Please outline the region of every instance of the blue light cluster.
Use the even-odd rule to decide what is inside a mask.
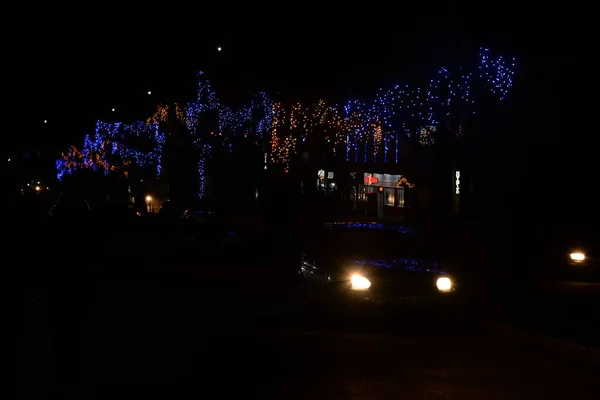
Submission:
[[[400,225],[389,224],[376,222],[332,222],[325,224],[325,228],[330,230],[337,229],[352,229],[359,230],[363,229],[384,231],[388,231],[400,233],[406,235],[415,235],[414,231],[407,227]]]
[[[211,146],[208,144],[202,144],[201,152],[198,158],[198,177],[199,181],[198,190],[198,196],[201,200],[205,196],[206,190],[206,175],[205,166],[207,158],[210,157],[211,151]]]
[[[424,272],[438,274],[446,274],[446,272],[438,268],[438,263],[429,261],[404,258],[405,259],[383,260],[355,260],[350,263],[357,266],[367,266],[381,268],[399,269],[410,272]]]
[[[372,101],[350,101],[342,107],[340,121],[348,121],[341,133],[331,138],[334,145],[343,149],[347,161],[359,163],[366,162],[399,162],[403,139],[423,145],[434,145],[436,136],[437,127],[441,125],[449,128],[457,135],[461,131],[463,122],[477,111],[476,100],[485,93],[485,89],[489,89],[499,100],[503,100],[512,86],[515,69],[515,59],[506,59],[500,56],[494,58],[489,49],[482,48],[479,55],[478,73],[460,69],[453,71],[442,67],[425,87],[412,87],[408,85],[396,85],[390,88],[380,89]],[[339,106],[334,106],[331,113],[340,112]]]
[[[220,102],[209,81],[205,79],[201,71],[197,77],[197,98],[185,106],[185,111],[177,114],[179,119],[184,122],[192,136],[202,138],[208,133],[218,139],[212,143],[218,142],[230,149],[238,139],[247,139],[252,137],[257,144],[269,135],[271,131],[273,103],[265,92],[258,93],[248,104],[236,109],[226,106]],[[203,117],[209,114],[218,121],[214,131],[208,132],[197,132]]]
[[[157,175],[161,174],[163,147],[167,137],[161,130],[157,121],[150,120],[145,122],[138,121],[132,124],[126,124],[118,122],[112,123],[97,121],[94,134],[85,134],[83,146],[80,151],[73,146],[56,161],[57,176],[60,181],[65,175],[84,168],[90,168],[95,171],[102,170],[106,175],[111,171],[126,170],[132,164],[141,167],[148,166],[156,171]]]
[[[480,54],[479,73],[480,78],[488,84],[490,90],[502,100],[507,96],[509,90],[513,85],[513,79],[515,72],[515,58],[509,60],[499,56],[494,58],[490,56],[489,49],[483,49]]]
[[[220,146],[226,148],[229,152],[233,151],[235,144],[245,140],[252,140],[256,144],[262,142],[270,133],[272,122],[272,110],[273,104],[268,96],[262,92],[258,93],[249,104],[236,109],[227,106],[220,102],[209,81],[204,78],[202,71],[197,74],[197,94],[196,99],[185,106],[176,113],[177,117],[187,128],[189,133],[193,138],[194,147],[198,150],[198,198],[204,198],[206,190],[206,160],[211,157],[213,146]],[[215,130],[202,131],[198,129],[203,121],[211,122],[216,119],[217,125]]]

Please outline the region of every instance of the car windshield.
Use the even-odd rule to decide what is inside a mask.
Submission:
[[[414,232],[403,226],[376,224],[332,224],[325,227],[322,239],[322,243],[327,253],[334,257],[379,258],[412,257],[422,257],[426,255],[427,246]]]
[[[69,198],[63,198],[57,201],[57,203],[49,210],[49,214],[55,216],[66,216],[81,215],[85,215],[89,214],[92,210],[89,204],[86,200]]]

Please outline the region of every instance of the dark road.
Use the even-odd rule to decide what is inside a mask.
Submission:
[[[82,343],[83,356],[88,356],[81,367],[78,384],[67,388],[61,395],[78,398],[189,398],[209,394],[214,398],[228,398],[240,396],[255,398],[310,398],[389,399],[397,398],[424,399],[534,399],[593,399],[600,388],[597,378],[600,371],[599,361],[587,361],[576,353],[559,355],[507,339],[495,333],[461,336],[433,335],[420,337],[384,335],[302,332],[280,332],[273,334],[210,336],[198,331],[187,331],[177,335],[134,337],[119,334],[117,329],[112,336],[97,338],[91,343]]]
[[[500,302],[495,318],[531,331],[541,333],[545,335],[595,348],[600,350],[600,335],[598,330],[600,326],[600,315],[598,311],[600,304],[600,282],[554,281],[545,281],[524,289],[511,291],[504,301]]]
[[[313,324],[297,319],[296,300],[285,291],[266,291],[262,276],[237,272],[246,283],[226,291],[207,289],[211,280],[192,279],[177,286],[167,280],[98,280],[78,293],[81,301],[68,300],[73,293],[54,294],[55,299],[31,298],[29,304],[26,341],[19,351],[20,393],[26,398],[195,398],[205,395],[215,398],[250,398],[408,399],[593,399],[600,388],[600,353],[587,349],[533,339],[526,335],[489,324],[458,330],[448,329],[442,324],[423,324],[424,329],[416,329],[418,322],[395,321],[392,328],[381,330],[380,326],[359,324],[341,327],[333,324]]]

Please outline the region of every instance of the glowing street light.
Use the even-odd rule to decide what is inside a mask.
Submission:
[[[217,51],[220,52],[222,51],[222,47],[218,46],[220,47],[217,47]]]
[[[150,91],[148,91],[147,94],[150,95],[153,93]]]
[[[110,111],[115,112],[115,108],[111,108],[113,109]]]
[[[46,124],[47,122],[47,120],[42,121]]]
[[[153,198],[151,197],[153,196],[147,195],[145,199],[146,200],[147,210],[148,213],[154,213],[154,206],[152,202]]]

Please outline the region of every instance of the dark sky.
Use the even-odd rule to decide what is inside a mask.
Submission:
[[[91,130],[97,119],[119,118],[126,121],[146,116],[155,104],[188,100],[194,91],[194,76],[197,70],[205,70],[227,102],[243,101],[256,91],[279,92],[291,98],[312,99],[321,96],[333,98],[360,94],[386,82],[408,82],[427,76],[441,65],[474,61],[478,46],[485,45],[512,54],[541,58],[548,57],[542,49],[552,48],[561,36],[538,18],[539,34],[530,31],[528,18],[506,20],[497,10],[492,14],[484,7],[478,10],[445,2],[422,3],[418,6],[394,3],[357,9],[326,10],[322,4],[311,6],[307,3],[281,3],[258,9],[249,6],[244,11],[235,3],[185,2],[181,1],[118,3],[89,1],[76,8],[54,4],[38,8],[24,19],[18,41],[11,45],[19,78],[17,114],[30,132],[15,139],[22,146],[59,147],[80,141],[83,133]],[[530,55],[537,47],[538,55]]]

